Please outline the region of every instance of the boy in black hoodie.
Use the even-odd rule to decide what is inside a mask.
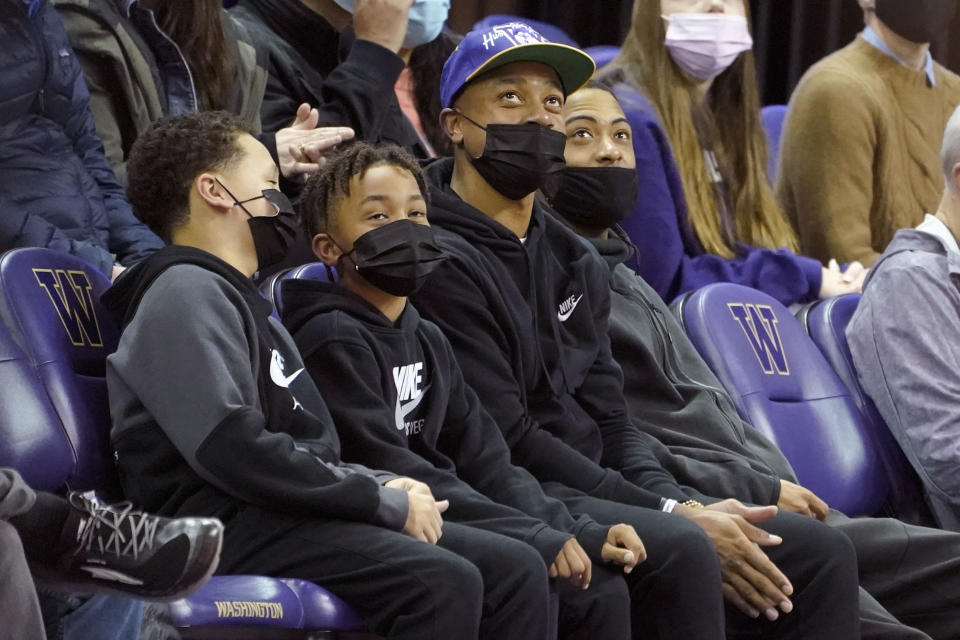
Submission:
[[[433,323],[422,320],[407,298],[446,257],[436,246],[427,219],[426,187],[419,166],[398,147],[373,147],[360,143],[345,151],[309,181],[302,195],[300,211],[317,257],[344,275],[337,285],[314,280],[286,281],[283,291],[284,321],[293,334],[311,376],[327,401],[348,458],[423,480],[452,504],[445,519],[525,541],[540,552],[551,573],[589,592],[565,588],[561,596],[561,637],[629,639],[629,595],[623,582],[610,570],[598,567],[591,582],[591,564],[578,539],[598,562],[619,561],[628,574],[643,556],[643,546],[628,525],[602,526],[584,516],[575,522],[561,502],[546,497],[535,479],[524,470],[510,464],[509,451],[499,431],[465,383],[448,341]],[[480,536],[464,555],[490,553],[489,545],[504,541]]]
[[[103,298],[124,326],[118,350],[108,358],[107,377],[113,423],[112,440],[121,480],[127,497],[164,515],[195,514],[219,517],[226,526],[220,568],[223,573],[249,573],[301,578],[321,583],[360,610],[373,632],[391,638],[470,638],[504,624],[497,608],[546,610],[548,603],[547,570],[532,564],[504,579],[502,601],[484,604],[481,574],[474,565],[436,543],[456,545],[461,536],[455,523],[441,528],[446,501],[436,502],[425,484],[340,460],[338,437],[325,403],[307,375],[293,341],[249,278],[257,269],[281,259],[295,236],[295,218],[288,200],[276,189],[277,169],[266,150],[228,113],[195,113],[161,121],[135,142],[129,163],[129,195],[139,218],[172,244],[126,272]],[[548,618],[531,623],[531,637],[541,637]]]
[[[452,254],[412,301],[448,335],[467,380],[486,404],[510,444],[513,460],[527,468],[575,513],[588,513],[601,522],[627,521],[643,538],[649,559],[630,576],[635,581],[648,570],[663,570],[655,586],[667,592],[657,599],[660,615],[650,617],[644,630],[660,637],[674,632],[686,638],[716,637],[725,633],[721,591],[730,601],[725,630],[731,637],[760,634],[765,637],[814,638],[858,637],[855,557],[849,540],[805,518],[776,516],[776,507],[749,508],[732,499],[702,507],[661,466],[641,434],[630,425],[622,391],[621,372],[611,357],[607,328],[609,308],[608,270],[593,248],[534,201],[537,188],[551,189],[563,164],[562,106],[565,96],[586,83],[593,70],[592,61],[576,50],[549,43],[525,24],[512,23],[469,34],[445,65],[441,83],[442,123],[455,148],[455,159],[435,162],[427,168],[433,202],[431,217],[442,245]],[[686,581],[664,569],[695,556],[698,560],[680,571]],[[786,543],[750,523],[764,521],[771,531],[791,535]],[[723,570],[723,584],[705,569],[719,560]],[[757,545],[761,543],[797,586],[793,585]],[[697,617],[687,615],[690,599],[699,602]],[[599,464],[620,455],[615,471]],[[686,591],[685,599],[666,595]]]

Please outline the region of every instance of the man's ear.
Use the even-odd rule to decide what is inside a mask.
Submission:
[[[463,120],[458,112],[451,108],[446,108],[441,111],[439,118],[441,127],[444,132],[451,141],[454,146],[460,145],[463,140],[462,126]]]
[[[222,213],[225,213],[235,205],[233,198],[228,195],[226,191],[213,174],[209,173],[202,173],[194,180],[194,188],[197,194],[209,207]]]
[[[960,196],[960,163],[956,163],[953,167],[951,174],[952,186],[951,192]]]
[[[328,233],[317,233],[312,240],[312,248],[313,252],[318,259],[326,265],[332,267],[336,266],[342,254],[340,249],[331,238]]]

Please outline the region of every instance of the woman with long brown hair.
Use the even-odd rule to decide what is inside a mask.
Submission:
[[[777,202],[766,172],[767,148],[759,116],[760,107],[747,8],[744,0],[635,0],[631,29],[617,58],[600,72],[602,80],[613,87],[632,124],[641,192],[634,214],[623,224],[639,249],[638,270],[665,299],[712,282],[734,282],[762,289],[786,304],[860,289],[862,266],[853,263],[844,274],[833,262],[827,269],[817,261],[795,255],[797,237]]]

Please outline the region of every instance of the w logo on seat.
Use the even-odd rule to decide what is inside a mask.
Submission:
[[[92,296],[92,286],[86,274],[80,270],[46,269],[34,268],[33,272],[37,281],[47,294],[57,313],[73,346],[104,347]]]
[[[776,374],[786,376],[790,375],[789,369],[778,328],[778,320],[776,314],[770,306],[738,303],[729,303],[728,307],[746,336],[765,374],[772,375]]]

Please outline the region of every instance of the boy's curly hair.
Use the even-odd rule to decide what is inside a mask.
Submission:
[[[136,217],[169,244],[173,229],[187,221],[189,214],[189,193],[194,179],[203,172],[226,170],[242,157],[243,153],[236,139],[243,133],[252,133],[240,119],[224,111],[209,111],[164,118],[156,122],[136,140],[131,150],[127,166],[128,181],[127,195]]]
[[[335,226],[336,222],[332,217],[343,198],[350,195],[350,179],[357,175],[363,176],[369,168],[378,165],[391,165],[407,171],[413,175],[425,200],[429,205],[429,194],[421,169],[417,162],[408,152],[395,145],[383,145],[375,146],[362,142],[357,142],[346,148],[330,159],[323,169],[308,179],[298,202],[298,210],[308,238],[313,238],[316,234],[326,232]]]

